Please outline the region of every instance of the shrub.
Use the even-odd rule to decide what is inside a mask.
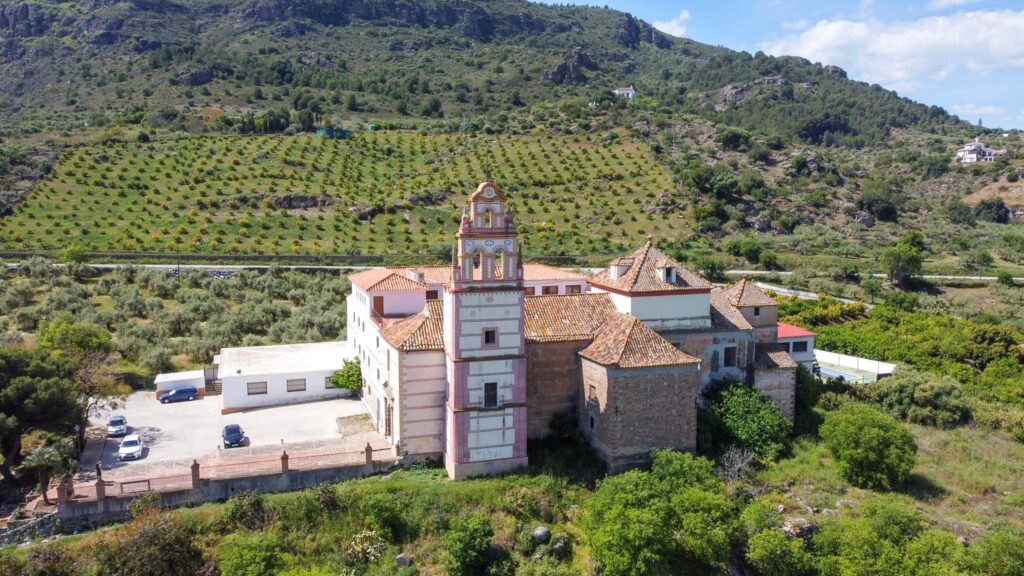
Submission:
[[[244,492],[228,500],[224,520],[228,525],[237,528],[243,528],[251,530],[257,530],[267,525],[273,519],[273,514],[263,495],[253,492]]]
[[[758,533],[767,530],[777,530],[781,528],[785,519],[770,502],[758,498],[745,507],[740,516],[740,524],[747,537],[751,537]]]
[[[919,535],[912,541],[908,543],[903,553],[902,574],[909,576],[931,576],[937,574],[948,576],[966,576],[969,572],[963,570],[966,558],[965,548],[952,533],[939,530],[929,530]]]
[[[225,538],[217,548],[216,555],[222,576],[269,576],[277,573],[283,562],[283,557],[280,543],[276,536],[265,534],[234,534]]]
[[[652,453],[654,463],[650,472],[633,471],[605,478],[584,505],[583,527],[590,545],[592,555],[607,576],[679,573],[682,567],[703,568],[709,565],[721,566],[728,557],[736,523],[735,509],[725,495],[724,486],[712,473],[713,464],[707,459],[668,450],[657,450]]]
[[[128,507],[130,516],[134,519],[142,517],[148,514],[156,513],[161,509],[160,502],[160,498],[159,494],[153,493],[148,493],[131,500]]]
[[[1002,198],[987,198],[980,201],[974,208],[974,214],[977,219],[985,221],[1004,224],[1009,222],[1009,210]]]
[[[1018,529],[1005,527],[997,529],[975,542],[970,548],[968,561],[973,573],[989,576],[1024,576],[1024,534]]]
[[[358,361],[346,360],[342,368],[331,376],[331,382],[335,387],[349,390],[356,393],[362,392],[362,381],[360,365]]]
[[[403,505],[394,494],[375,494],[367,497],[363,502],[364,514],[364,521],[366,528],[374,531],[386,539],[393,541],[401,536],[405,526],[403,515],[404,511]]]
[[[539,560],[527,561],[522,563],[515,572],[515,576],[580,576],[580,572],[571,566],[561,563],[556,559],[551,557],[547,557]]]
[[[114,533],[114,538],[103,542],[94,550],[100,565],[105,569],[103,573],[116,574],[120,576],[174,576],[197,573],[203,564],[202,553],[192,540],[192,535],[176,514],[164,512],[146,515],[127,524]]]
[[[0,550],[0,576],[21,576],[25,574],[29,574],[26,560],[19,554],[8,548]]]
[[[444,534],[443,542],[442,564],[448,574],[454,576],[477,576],[484,573],[492,558],[492,539],[494,535],[487,518],[481,514],[475,514],[458,521]]]
[[[815,410],[821,398],[823,387],[821,381],[802,364],[798,364],[796,378],[795,411],[795,417],[793,426],[794,434],[816,434],[821,422],[821,417]]]
[[[840,472],[847,481],[856,486],[877,489],[891,489],[903,484],[908,478],[916,462],[917,447],[912,434],[907,428],[889,416],[868,405],[850,402],[826,416],[820,432],[827,447],[836,460]]]
[[[720,391],[713,400],[712,406],[701,413],[705,418],[702,435],[706,449],[712,454],[719,454],[728,446],[733,445],[752,450],[761,460],[774,460],[786,449],[791,433],[791,425],[773,401],[751,386],[733,382]]]
[[[79,572],[76,568],[75,561],[65,548],[58,545],[49,544],[32,549],[27,555],[25,570],[26,576],[73,576]]]
[[[745,558],[756,573],[762,576],[797,576],[811,572],[814,567],[814,559],[805,549],[804,540],[797,538],[789,539],[781,530],[774,529],[762,531],[750,538]]]
[[[970,410],[964,398],[961,385],[951,377],[930,375],[910,369],[896,371],[892,376],[866,386],[862,390],[862,396],[878,403],[883,411],[896,418],[913,423],[944,428],[952,428],[967,421],[970,417]]]
[[[372,530],[364,530],[356,535],[350,540],[345,549],[346,556],[358,562],[374,562],[382,557],[387,545],[386,541]]]

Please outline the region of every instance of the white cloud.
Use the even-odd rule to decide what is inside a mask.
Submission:
[[[1007,113],[1006,109],[998,106],[990,105],[977,105],[972,103],[970,104],[956,104],[951,107],[951,111],[960,116],[985,116],[1002,115]]]
[[[976,3],[977,3],[981,0],[931,0],[927,5],[930,10],[944,10],[950,8],[958,7]]]
[[[763,44],[762,49],[769,54],[802,56],[811,60],[843,67],[855,78],[881,84],[889,88],[904,91],[912,89],[925,79],[943,80],[960,71],[985,74],[1003,70],[1024,68],[1024,42],[1019,41],[1020,30],[1024,29],[1024,10],[968,11],[947,16],[933,16],[911,21],[886,23],[877,21],[821,20],[805,31]]]
[[[793,21],[786,21],[781,23],[781,27],[786,30],[804,30],[808,28],[811,24],[810,20],[804,19]]]
[[[654,21],[653,26],[657,29],[668,34],[678,37],[684,37],[687,32],[687,24],[691,16],[688,10],[682,10],[676,17],[666,21]]]

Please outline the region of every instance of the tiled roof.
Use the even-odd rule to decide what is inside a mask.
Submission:
[[[670,291],[686,291],[694,289],[711,289],[712,284],[667,256],[649,242],[629,256],[618,259],[612,263],[627,267],[625,271],[616,279],[611,279],[610,267],[591,277],[591,283],[609,289],[631,293]],[[659,264],[676,269],[676,282],[667,282],[660,279],[657,270]]]
[[[774,306],[778,303],[771,298],[746,278],[744,278],[726,290],[730,303],[739,307],[745,307]]]
[[[787,338],[802,337],[815,336],[816,334],[801,327],[785,323],[779,322],[777,325],[777,338]]]
[[[730,302],[726,292],[718,288],[713,288],[710,294],[712,327],[717,330],[733,331],[740,330],[752,330],[752,327],[735,306]]]
[[[410,279],[403,274],[388,268],[375,268],[353,274],[348,277],[349,281],[365,291],[404,291],[423,290],[428,289],[426,285]]]
[[[422,266],[418,267],[396,267],[390,269],[409,278],[411,273],[420,272],[423,274],[423,283],[429,285],[448,284],[451,280],[451,266]]]
[[[696,364],[700,360],[680,351],[637,318],[620,314],[608,322],[590,345],[580,352],[581,356],[603,365],[613,365],[623,368],[632,368]]]
[[[607,293],[584,293],[586,294],[539,296],[526,298],[524,306],[525,324],[525,336],[527,340],[541,342],[580,341],[593,339],[602,326],[611,318],[618,314]]]
[[[524,281],[531,281],[562,280],[587,280],[587,275],[542,264],[536,264],[526,263],[524,266]]]
[[[755,355],[755,367],[762,369],[779,369],[796,368],[797,364],[786,351],[769,347],[764,350],[760,345]]]
[[[396,322],[382,329],[381,334],[390,344],[400,350],[407,351],[421,351],[444,350],[442,324],[443,302],[438,300],[427,301],[427,307],[423,312]]]

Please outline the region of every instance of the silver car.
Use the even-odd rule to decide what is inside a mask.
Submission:
[[[118,450],[118,456],[119,460],[133,460],[142,458],[144,451],[144,443],[138,434],[131,434],[124,437]]]
[[[128,426],[126,418],[121,415],[114,415],[107,421],[107,436],[125,436],[128,432]]]

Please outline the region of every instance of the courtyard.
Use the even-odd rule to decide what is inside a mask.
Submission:
[[[282,450],[304,450],[340,447],[358,449],[371,441],[376,447],[380,438],[369,426],[364,406],[358,398],[346,398],[256,409],[222,416],[220,398],[215,396],[188,402],[160,404],[151,391],[133,393],[122,408],[102,411],[91,419],[90,426],[105,429],[107,420],[113,413],[127,417],[129,433],[140,435],[146,447],[143,458],[135,461],[119,461],[117,455],[120,438],[111,438],[95,443],[91,441],[82,458],[82,476],[88,478],[94,474],[96,460],[101,461],[104,477],[117,478],[154,475],[187,469],[194,459],[202,464],[279,455]],[[246,433],[246,441],[242,447],[224,449],[221,442],[221,432],[226,424],[239,424]],[[347,426],[345,435],[340,428],[339,419],[359,423],[363,416],[367,422],[354,426]]]

